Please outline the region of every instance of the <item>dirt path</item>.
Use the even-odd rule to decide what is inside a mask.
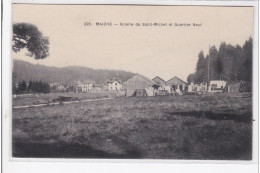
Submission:
[[[56,105],[60,104],[60,102],[56,102],[54,103],[42,104],[32,105],[18,106],[14,106],[13,109],[29,108],[36,107],[49,106]],[[70,104],[75,103],[90,102],[104,100],[109,100],[113,98],[103,98],[101,99],[92,99],[88,100],[76,101],[72,101],[62,102],[62,104]]]

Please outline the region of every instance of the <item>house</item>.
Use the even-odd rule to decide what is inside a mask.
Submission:
[[[161,78],[158,76],[156,76],[156,77],[152,79],[152,80],[160,86],[158,89],[159,90],[165,90],[166,82],[167,81],[165,81]]]
[[[138,95],[138,96],[142,95],[149,96],[154,96],[155,94],[155,90],[157,90],[160,86],[160,85],[156,83],[152,80],[146,77],[139,74],[137,74],[135,75],[123,83],[125,87],[126,91],[126,96],[133,96]]]
[[[238,82],[233,82],[226,84],[228,85],[227,90],[228,93],[232,93],[247,92],[251,92],[251,85],[249,85],[249,82],[244,81],[240,81]]]
[[[183,93],[184,90],[185,92],[186,88],[187,90],[188,84],[179,78],[175,76],[175,77],[172,78],[166,82],[165,91],[166,89],[168,93],[173,93],[182,95]]]
[[[91,92],[92,88],[93,89],[95,82],[91,80],[86,80],[83,82],[82,83],[80,86],[81,88],[81,92]]]
[[[209,93],[216,93],[223,92],[224,89],[227,83],[226,81],[222,80],[214,80],[210,81],[210,82],[208,90]]]
[[[107,82],[108,86],[108,91],[122,91],[123,89],[122,83],[121,80],[118,75],[115,77],[114,77]]]

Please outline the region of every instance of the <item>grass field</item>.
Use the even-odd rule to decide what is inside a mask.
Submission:
[[[84,100],[101,98],[107,95],[111,97],[115,97],[120,95],[120,93],[112,92],[102,92],[98,93],[56,93],[40,94],[18,95],[15,99],[13,96],[13,106],[18,106],[33,105],[38,100],[50,100],[60,97],[58,96],[76,97],[80,98],[80,100]]]
[[[60,158],[134,158],[141,159],[145,158],[150,159],[201,159],[250,160],[252,156],[252,98],[233,95],[217,94],[219,95],[179,96],[135,97],[120,97],[109,100],[61,105],[40,107],[36,108],[16,109],[13,110],[13,128],[12,132],[13,148],[13,157],[37,157]]]

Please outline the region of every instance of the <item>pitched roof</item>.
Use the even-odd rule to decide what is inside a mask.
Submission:
[[[160,81],[161,80],[166,83],[167,82],[160,77],[158,76],[155,77],[151,80],[155,80],[157,77]]]
[[[153,81],[160,85],[165,85],[166,83],[166,81],[165,81],[161,78],[158,76],[157,76],[151,80],[153,80]]]
[[[133,78],[133,77],[137,75],[141,77],[153,85],[158,85],[159,86],[157,83],[150,79],[144,76],[137,73],[138,74],[136,74],[132,77],[125,81],[124,84],[129,80]]]
[[[174,78],[169,79],[166,83],[168,83],[172,80],[176,79],[182,83],[186,84],[188,84],[176,76],[172,77]]]
[[[114,77],[107,82],[108,83],[113,83],[115,81],[119,82],[117,83],[122,83],[120,78],[118,77]]]

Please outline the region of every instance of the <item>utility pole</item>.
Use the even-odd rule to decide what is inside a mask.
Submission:
[[[208,68],[208,84],[210,81],[210,44],[209,46],[209,55]]]

